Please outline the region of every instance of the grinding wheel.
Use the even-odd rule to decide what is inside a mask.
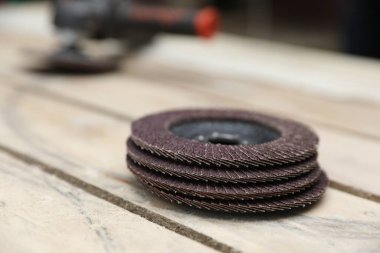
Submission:
[[[44,64],[46,68],[52,71],[60,71],[76,73],[100,73],[112,71],[119,67],[120,59],[113,57],[91,57],[83,53],[77,49],[65,49],[54,53],[44,58]]]
[[[201,166],[196,164],[176,163],[158,156],[154,156],[150,153],[140,149],[139,147],[135,145],[131,139],[128,139],[127,143],[128,153],[128,157],[136,163],[161,173],[184,178],[203,181],[239,183],[276,181],[276,180],[287,179],[303,174],[317,168],[318,164],[316,160],[316,156],[311,157],[301,162],[280,166],[253,167],[249,169],[245,167],[239,168],[231,167],[209,166]]]
[[[326,189],[328,182],[327,175],[323,172],[317,184],[307,190],[295,193],[290,197],[283,197],[246,201],[248,200],[238,201],[226,201],[218,199],[210,200],[202,198],[190,197],[180,194],[182,193],[165,191],[151,186],[141,179],[139,179],[146,187],[150,191],[154,194],[162,198],[178,204],[183,204],[201,209],[221,212],[236,213],[257,213],[276,212],[294,210],[304,208],[320,200]]]
[[[149,190],[163,198],[195,207],[228,212],[265,212],[285,210],[303,207],[320,199],[328,182],[327,176],[320,168],[317,161],[317,153],[318,137],[312,130],[303,124],[258,113],[238,110],[183,110],[160,113],[139,119],[132,124],[132,134],[127,143],[128,150],[127,159],[128,167]]]
[[[268,116],[262,114],[243,111],[203,110],[187,110],[185,111],[174,111],[148,116],[136,121],[132,125],[132,141],[141,148],[169,159],[204,165],[212,165],[232,167],[267,166],[280,165],[300,161],[315,155],[318,138],[314,132],[302,124],[292,121]]]
[[[169,179],[165,175],[155,172],[133,162],[132,160],[128,159],[129,168],[135,175],[156,188],[173,191],[181,192],[186,195],[199,196],[197,197],[217,199],[215,198],[228,199],[256,199],[274,196],[279,196],[286,195],[290,193],[294,193],[305,189],[316,183],[321,174],[321,170],[317,169],[292,179],[293,180],[283,180],[279,182],[271,183],[258,183],[236,184],[229,184],[207,183],[191,180],[181,179],[173,177]]]

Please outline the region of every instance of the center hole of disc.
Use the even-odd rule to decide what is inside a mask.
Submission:
[[[239,136],[230,134],[221,133],[214,132],[211,136],[207,137],[201,136],[198,137],[199,140],[207,142],[214,144],[231,145],[235,145],[244,144],[245,142]]]
[[[171,132],[181,137],[207,143],[225,145],[236,145],[259,144],[274,140],[280,137],[280,133],[274,129],[264,125],[255,122],[251,122],[235,120],[211,120],[204,119],[200,120],[197,120],[181,122],[171,125],[169,129]]]

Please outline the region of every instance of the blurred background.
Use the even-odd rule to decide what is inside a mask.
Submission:
[[[343,52],[372,57],[380,57],[380,0],[313,0],[309,1],[295,0],[286,1],[276,0],[214,0],[208,2],[214,4],[220,8],[223,14],[223,30],[232,33],[253,37],[299,45]],[[197,1],[185,0],[181,0],[187,4]],[[200,5],[202,1],[198,1]]]
[[[258,0],[254,1],[246,0],[241,0],[229,1],[223,0],[216,3],[223,8],[224,28],[227,32],[243,34],[249,36],[299,45],[343,52],[372,57],[380,57],[380,1],[376,0],[327,0],[311,1],[293,0],[289,1],[267,0]]]
[[[380,58],[380,0],[313,0],[309,1],[295,0],[288,1],[270,0],[141,0],[136,2],[147,4],[189,7],[198,7],[210,5],[216,6],[220,11],[222,16],[222,28],[224,32],[273,41],[352,54],[376,58]],[[0,0],[3,6],[7,4],[21,4],[31,0]]]

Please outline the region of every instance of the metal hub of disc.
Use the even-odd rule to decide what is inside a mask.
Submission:
[[[256,123],[234,120],[236,121],[228,120],[200,120],[198,121],[184,122],[180,124],[172,126],[169,130],[177,135],[186,138],[196,140],[213,144],[234,145],[259,144],[271,141],[280,137],[280,133],[273,129]]]

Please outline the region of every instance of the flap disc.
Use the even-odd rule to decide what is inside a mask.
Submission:
[[[76,49],[63,49],[52,54],[46,57],[45,62],[45,66],[51,70],[81,73],[98,73],[111,71],[117,69],[119,65],[119,59],[112,57],[92,57],[83,53]]]
[[[57,51],[46,49],[47,50],[25,49],[24,52],[31,55],[30,60],[27,65],[30,70],[46,72],[59,72],[92,74],[108,72],[119,68],[122,59],[120,55],[114,54],[102,54],[94,55],[84,52],[77,47],[74,46],[70,47],[65,47]]]
[[[172,201],[210,210],[229,212],[266,212],[286,210],[304,207],[320,199],[323,194],[328,181],[326,176],[317,163],[317,153],[318,137],[311,129],[300,123],[259,113],[239,110],[182,110],[165,112],[147,116],[137,120],[132,125],[132,134],[127,143],[128,148],[127,161],[128,167],[149,190],[161,197]]]

